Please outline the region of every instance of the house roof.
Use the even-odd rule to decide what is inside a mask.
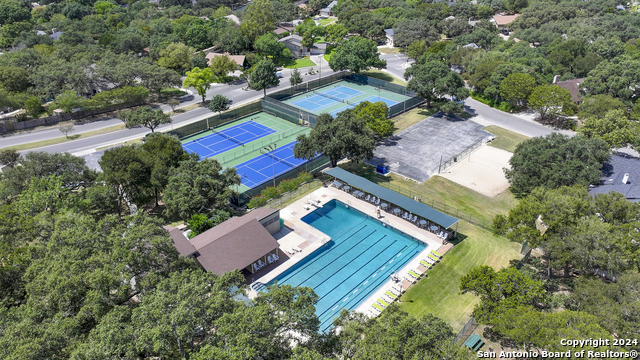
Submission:
[[[578,95],[579,93],[580,87],[579,87],[582,82],[584,82],[585,78],[577,78],[579,79],[574,79],[556,82],[554,85],[557,85],[570,91],[572,98],[574,102],[580,102],[580,99]]]
[[[278,211],[273,209],[257,209],[241,217],[234,217],[193,238],[190,242],[200,255],[196,258],[204,268],[214,273],[219,274],[237,269],[241,270],[280,246],[278,243],[258,220]]]
[[[519,14],[515,14],[513,15],[494,15],[493,19],[495,22],[497,26],[503,26],[507,25],[512,22],[518,17],[521,15]]]
[[[615,152],[611,157],[604,165],[602,171],[603,175],[600,181],[600,185],[592,188],[588,191],[592,195],[611,192],[612,191],[620,193],[630,200],[640,200],[640,159],[631,155],[626,154],[619,152]],[[628,175],[626,183],[622,183],[626,175]]]
[[[63,33],[62,31],[55,31],[57,32],[52,33],[54,34],[48,35],[54,39],[54,41],[60,40],[59,39],[60,35],[64,34]]]
[[[438,211],[422,203],[409,198],[389,189],[376,184],[362,177],[353,174],[339,167],[336,167],[325,171],[325,173],[364,191],[395,205],[423,218],[436,223],[445,228],[450,228],[460,220]]]
[[[272,31],[277,35],[280,35],[288,32],[291,31],[282,27],[278,27]]]
[[[168,226],[164,226],[165,229],[169,231],[169,234],[173,241],[176,248],[181,255],[185,256],[189,256],[193,254],[197,251],[196,249],[178,228]]]
[[[287,42],[296,45],[301,46],[302,37],[298,35],[294,34],[292,35],[290,35],[278,40],[278,42]]]
[[[333,7],[337,4],[337,1],[333,1],[326,7],[319,10],[322,12],[327,12],[331,11]]]
[[[231,14],[223,17],[226,18],[230,20],[235,23],[235,24],[240,25],[240,19],[235,15]]]
[[[470,43],[461,47],[464,48],[468,48],[477,49],[480,47],[476,44],[474,43]]]
[[[227,53],[221,54],[223,53],[215,53],[211,52],[204,55],[207,60],[209,65],[211,65],[211,60],[216,57],[225,55],[229,57],[232,61],[236,62],[237,66],[238,65],[242,67],[245,61],[245,56],[243,55],[230,55]]]
[[[384,31],[387,35],[392,36],[394,36],[394,31],[391,27],[391,29],[384,29]]]

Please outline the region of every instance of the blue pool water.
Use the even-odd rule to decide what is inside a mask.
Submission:
[[[331,328],[333,319],[338,316],[341,309],[353,310],[390,278],[390,274],[401,268],[425,248],[427,245],[408,235],[388,226],[371,217],[336,200],[332,200],[325,205],[302,218],[303,221],[330,236],[332,240],[275,278],[271,283],[288,284],[294,286],[307,286],[313,288],[320,299],[316,307],[316,313],[321,322],[320,329],[323,333]]]

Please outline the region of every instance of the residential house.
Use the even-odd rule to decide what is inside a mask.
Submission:
[[[498,27],[500,31],[506,31],[509,30],[505,27],[512,22],[520,16],[520,14],[508,15],[502,15],[496,14],[490,21],[494,22],[497,27]]]
[[[313,55],[321,55],[326,53],[326,43],[321,43],[315,44],[310,48],[305,47],[301,45],[302,40],[302,36],[297,35],[293,34],[295,35],[290,35],[278,40],[278,41],[283,43],[290,51],[294,57],[301,57]]]
[[[384,30],[386,37],[387,40],[386,41],[387,45],[392,46],[394,46],[394,31],[391,27],[391,29],[384,29]]]
[[[223,17],[226,18],[231,21],[237,25],[240,25],[240,19],[235,15],[231,14]]]
[[[617,192],[625,196],[626,199],[632,202],[640,202],[640,159],[632,155],[621,152],[615,152],[608,161],[603,164],[603,174],[599,185],[591,186],[589,192],[591,195],[608,193],[612,191]]]
[[[580,88],[580,84],[584,82],[585,78],[571,79],[569,80],[559,81],[561,75],[555,75],[553,81],[553,85],[556,85],[566,89],[571,93],[572,98],[575,103],[578,103],[582,100],[579,98]]]
[[[328,16],[333,16],[333,10],[332,12],[333,7],[337,4],[337,1],[332,1],[327,7],[320,9],[319,13],[320,13],[321,16],[330,17]]]
[[[52,30],[52,34],[48,36],[52,38],[53,38],[54,42],[55,41],[59,40],[59,37],[64,33],[61,31],[59,31],[55,28],[53,28]]]

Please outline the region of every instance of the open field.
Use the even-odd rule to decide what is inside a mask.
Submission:
[[[497,269],[508,266],[511,260],[518,260],[522,257],[519,253],[520,244],[510,242],[505,238],[497,237],[486,231],[461,221],[458,229],[459,235],[463,240],[447,252],[443,260],[432,269],[427,272],[427,276],[411,287],[407,291],[401,298],[400,307],[417,318],[430,313],[444,320],[452,326],[455,331],[459,331],[465,324],[472,312],[475,304],[479,301],[477,297],[471,294],[461,295],[459,289],[460,280],[471,268],[481,265],[489,265]]]
[[[530,138],[526,136],[516,133],[494,125],[483,127],[483,130],[487,131],[497,136],[489,145],[497,148],[505,150],[510,152],[514,152],[517,145],[526,140]]]

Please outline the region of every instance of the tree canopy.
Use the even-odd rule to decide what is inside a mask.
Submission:
[[[329,64],[332,70],[339,71],[348,70],[357,73],[372,68],[381,69],[386,67],[386,61],[379,58],[379,53],[377,47],[376,42],[371,40],[356,36],[352,36],[340,44],[332,53]]]
[[[601,170],[604,162],[609,159],[609,147],[605,141],[596,137],[588,138],[584,136],[578,136],[570,137],[556,133],[553,133],[544,137],[533,138],[518,144],[514,153],[509,162],[511,169],[505,169],[506,176],[510,183],[512,192],[518,196],[523,196],[531,192],[535,187],[542,186],[551,189],[578,184],[586,186],[590,184],[597,184],[602,175]]]

